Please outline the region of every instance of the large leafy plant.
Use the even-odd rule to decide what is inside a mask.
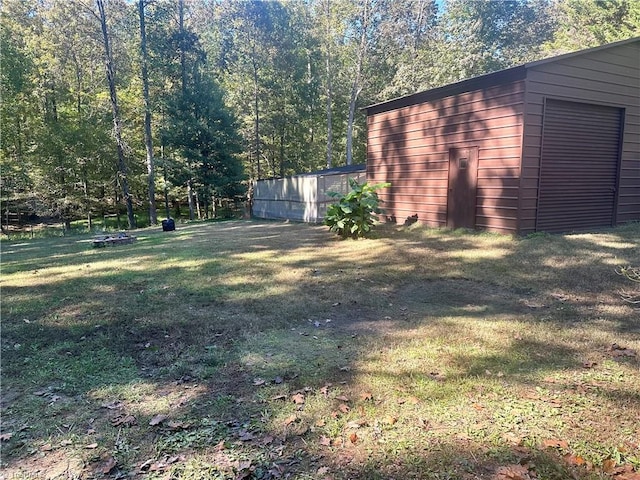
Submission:
[[[328,207],[324,222],[333,231],[344,238],[358,238],[367,234],[372,228],[377,214],[381,213],[379,206],[381,201],[378,197],[377,190],[388,187],[391,183],[381,183],[370,185],[366,182],[361,184],[353,179],[349,179],[351,190],[345,194],[334,192],[327,192],[327,195],[339,200]]]

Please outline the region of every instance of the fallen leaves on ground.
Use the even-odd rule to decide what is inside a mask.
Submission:
[[[166,426],[170,429],[175,431],[180,430],[185,430],[191,427],[191,423],[187,422],[179,421],[170,421],[166,423]]]
[[[534,472],[530,471],[526,466],[515,464],[513,465],[509,465],[498,468],[494,477],[495,480],[533,480],[537,478]]]
[[[297,415],[296,414],[292,414],[284,420],[285,427],[297,421],[298,419]]]
[[[542,441],[542,447],[545,448],[557,448],[566,449],[568,448],[568,444],[567,442],[563,440],[553,439],[546,439]]]
[[[137,420],[134,415],[128,414],[123,414],[115,417],[111,419],[111,425],[115,427],[122,426],[129,427],[137,425]]]
[[[619,345],[617,343],[613,343],[609,349],[613,357],[627,357],[634,358],[638,355],[636,351]]]
[[[580,456],[571,454],[566,454],[563,458],[567,464],[574,466],[586,466],[587,464],[586,460]]]
[[[0,441],[8,441],[13,437],[14,433],[11,433],[7,432],[9,433],[4,433],[0,434]]]
[[[640,480],[640,472],[634,471],[632,465],[626,465],[624,466],[615,468],[609,473],[613,478],[615,480]]]
[[[117,461],[112,457],[110,457],[102,464],[100,469],[103,474],[109,474],[117,465]]]
[[[305,397],[303,393],[299,392],[298,392],[291,397],[291,400],[296,404],[300,405],[305,403]]]
[[[360,428],[368,425],[368,422],[364,419],[359,419],[357,420],[349,421],[346,426],[347,428],[352,429],[360,429]]]
[[[142,463],[138,468],[138,473],[153,472],[162,472],[170,468],[174,464],[180,461],[184,461],[185,457],[181,455],[179,456],[165,456],[162,460],[158,460],[150,459]]]

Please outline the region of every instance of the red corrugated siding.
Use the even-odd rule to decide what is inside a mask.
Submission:
[[[476,226],[504,232],[515,232],[517,225],[518,190],[520,170],[524,81],[466,93],[370,115],[368,119],[368,146],[367,175],[370,182],[391,181],[391,187],[380,192],[388,219],[401,223],[417,213],[419,221],[432,226],[446,226],[449,159],[449,148],[478,146],[478,156]]]
[[[538,215],[538,191],[541,172],[543,117],[545,102],[547,98],[625,108],[617,194],[615,224],[640,218],[640,41],[630,41],[504,71],[374,106],[368,107],[368,149],[367,176],[370,181],[391,181],[392,187],[381,192],[388,218],[402,223],[407,217],[417,215],[419,221],[435,226],[446,225],[450,149],[478,146],[476,227],[524,234],[535,231]],[[568,134],[560,124],[555,130],[560,136]],[[602,169],[591,168],[594,174],[603,175]],[[599,133],[594,132],[590,136],[595,139]],[[472,87],[476,90],[463,92]]]

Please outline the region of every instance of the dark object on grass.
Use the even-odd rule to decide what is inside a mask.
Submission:
[[[134,243],[138,239],[134,236],[131,236],[125,233],[121,233],[114,235],[101,235],[94,237],[93,243],[93,247],[96,248],[105,247],[109,245],[117,245]]]
[[[168,219],[162,220],[162,230],[165,231],[174,231],[175,229],[175,223],[174,219],[170,218],[166,218]]]

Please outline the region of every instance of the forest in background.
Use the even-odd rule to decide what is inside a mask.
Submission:
[[[116,213],[126,215],[129,229],[142,224],[135,212],[145,212],[145,224],[156,224],[159,216],[180,216],[180,205],[189,218],[209,218],[223,199],[244,199],[252,180],[282,176],[366,161],[366,127],[363,106],[534,60],[640,35],[640,3],[636,0],[532,0],[510,1],[443,0],[292,0],[288,1],[192,0],[5,0],[2,5],[0,32],[1,68],[0,165],[3,225],[17,214],[55,218],[67,223],[84,217],[90,229],[93,219]]]

